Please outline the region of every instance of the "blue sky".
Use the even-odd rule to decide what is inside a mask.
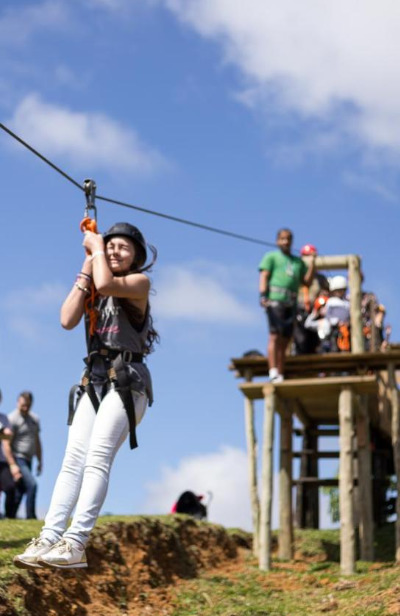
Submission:
[[[374,290],[387,308],[395,340],[400,339],[395,317],[400,297],[395,270],[399,210],[400,88],[398,77],[400,11],[395,1],[364,2],[362,14],[354,4],[339,0],[334,3],[259,0],[243,3],[221,0],[54,0],[14,2],[3,0],[0,11],[0,92],[1,120],[80,182],[90,176],[96,180],[99,194],[272,242],[278,227],[289,226],[294,230],[296,248],[312,241],[322,254],[361,254],[367,290]],[[155,294],[152,301],[155,321],[161,335],[161,345],[148,361],[154,377],[155,401],[139,430],[140,449],[132,453],[126,444],[117,459],[104,511],[119,513],[166,511],[183,488],[215,492],[209,518],[223,523],[250,527],[242,397],[228,368],[229,360],[252,348],[265,349],[267,333],[263,312],[258,308],[257,270],[264,248],[99,202],[98,217],[101,230],[122,219],[138,225],[160,253],[152,277]],[[85,349],[82,326],[69,333],[59,327],[59,308],[79,269],[83,254],[79,225],[84,209],[83,194],[2,132],[0,136],[3,286],[0,300],[3,413],[12,410],[19,390],[32,389],[36,398],[34,410],[41,416],[45,458],[38,499],[40,513],[45,513],[65,443],[68,390],[79,379]],[[257,427],[261,431],[261,407],[257,407]]]

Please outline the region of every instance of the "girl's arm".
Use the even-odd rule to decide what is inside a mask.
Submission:
[[[68,330],[75,328],[79,324],[84,312],[84,302],[90,288],[90,281],[86,276],[92,276],[92,263],[89,256],[87,256],[82,266],[81,272],[82,276],[78,278],[72,289],[62,305],[60,317],[62,327]]]
[[[134,273],[123,276],[114,276],[109,267],[106,260],[104,242],[101,235],[90,232],[85,232],[84,246],[91,252],[92,274],[94,283],[97,290],[101,295],[119,297],[138,301],[142,300],[147,302],[150,288],[150,282],[147,276],[141,273]]]

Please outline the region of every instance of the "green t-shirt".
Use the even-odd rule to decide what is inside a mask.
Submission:
[[[295,302],[299,288],[307,271],[307,267],[301,258],[291,255],[287,255],[280,251],[273,251],[265,254],[259,265],[259,270],[265,270],[270,271],[268,299],[285,302]]]

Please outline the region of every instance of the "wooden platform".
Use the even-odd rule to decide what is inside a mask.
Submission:
[[[378,383],[375,375],[366,375],[354,376],[340,376],[319,378],[291,379],[275,384],[260,381],[242,383],[239,387],[243,394],[250,400],[263,399],[266,392],[270,390],[275,390],[279,403],[289,403],[291,409],[305,425],[311,422],[327,425],[331,424],[338,425],[338,403],[339,395],[344,387],[349,387],[355,394],[378,394]]]
[[[285,366],[285,378],[315,376],[321,373],[346,372],[353,374],[362,374],[372,370],[377,371],[387,369],[388,363],[394,362],[395,368],[400,368],[400,348],[395,348],[386,352],[340,353],[311,354],[307,355],[287,356]],[[268,376],[268,358],[263,356],[232,358],[229,370],[235,371],[237,377],[249,379],[261,376]]]

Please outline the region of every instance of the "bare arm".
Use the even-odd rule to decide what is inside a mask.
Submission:
[[[36,438],[36,454],[38,461],[37,472],[38,476],[42,471],[43,462],[42,453],[42,448],[41,441],[39,435],[37,435]]]
[[[266,270],[260,270],[259,282],[260,304],[262,307],[266,307],[268,304],[268,300],[266,296],[268,291],[269,284],[269,280],[271,275],[270,271]]]
[[[308,287],[310,286],[314,278],[315,272],[315,258],[314,254],[311,258],[308,268],[303,280],[304,285]]]
[[[1,426],[0,431],[0,440],[11,440],[12,436],[12,433],[10,429],[2,426],[1,421],[0,423]]]
[[[90,252],[93,256],[92,263],[92,274],[94,283],[97,290],[101,295],[125,298],[139,302],[143,302],[144,307],[147,302],[150,286],[150,282],[147,276],[141,273],[134,273],[123,276],[114,276],[108,265],[105,253],[104,241],[101,235],[90,232],[85,232],[84,245]]]
[[[87,293],[74,284],[69,294],[62,305],[60,317],[62,327],[68,330],[75,328],[79,324],[84,312],[84,303]],[[92,263],[89,257],[87,256],[82,266],[82,272],[88,275],[92,276]],[[85,289],[89,289],[90,285],[89,281],[83,277],[78,280],[78,284]]]
[[[1,445],[3,448],[3,452],[10,469],[11,474],[14,480],[14,481],[18,481],[23,476],[18,465],[15,460],[12,450],[11,445],[11,440],[4,440]],[[11,430],[7,429],[10,436],[12,439],[12,434]]]

